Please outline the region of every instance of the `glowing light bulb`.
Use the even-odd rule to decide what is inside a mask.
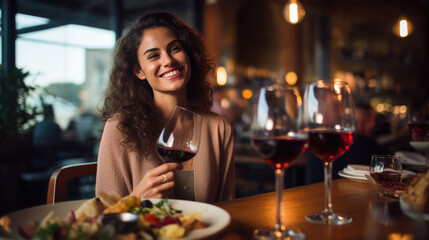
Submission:
[[[298,0],[290,0],[285,6],[283,10],[283,14],[286,21],[292,24],[296,24],[302,21],[306,13],[303,7],[299,2]]]
[[[288,84],[292,86],[296,84],[297,82],[297,80],[298,78],[296,73],[291,71],[292,72],[288,72],[285,76],[285,79]]]
[[[411,34],[413,31],[413,26],[411,22],[404,16],[400,16],[394,26],[393,29],[394,34],[402,38],[404,38]]]
[[[296,3],[291,3],[289,7],[289,14],[291,23],[297,23],[298,21],[298,7]]]
[[[226,84],[227,82],[227,73],[225,68],[220,66],[220,67],[217,68],[217,84],[221,86]]]
[[[244,89],[242,92],[242,97],[245,99],[250,99],[252,97],[253,93],[250,89]]]
[[[406,20],[401,20],[400,23],[400,36],[403,37],[407,36],[408,35],[408,31],[407,22]]]

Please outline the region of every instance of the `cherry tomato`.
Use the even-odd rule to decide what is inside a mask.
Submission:
[[[152,226],[156,226],[162,221],[159,218],[151,214],[146,214],[145,216],[145,220]]]

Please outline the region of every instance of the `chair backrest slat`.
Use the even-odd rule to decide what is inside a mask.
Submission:
[[[92,175],[96,175],[97,166],[97,162],[91,162],[89,163],[84,163],[71,165],[62,167],[54,171],[51,176],[49,181],[47,199],[47,204],[51,204],[57,202],[66,201],[66,192],[67,184],[70,180],[74,178]]]

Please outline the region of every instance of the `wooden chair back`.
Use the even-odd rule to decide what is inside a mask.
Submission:
[[[50,204],[58,202],[65,201],[66,199],[67,188],[67,184],[71,179],[85,176],[96,175],[97,167],[97,162],[91,162],[87,163],[83,163],[70,165],[59,168],[53,172],[50,178],[48,187],[47,200],[47,204]]]

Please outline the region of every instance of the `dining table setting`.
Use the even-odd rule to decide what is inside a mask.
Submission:
[[[283,190],[284,197],[283,206],[285,213],[283,221],[286,227],[291,227],[298,229],[306,235],[305,239],[429,239],[429,213],[422,215],[413,215],[410,210],[401,205],[401,200],[385,196],[380,198],[378,192],[383,186],[367,182],[359,182],[343,178],[332,181],[332,200],[335,205],[335,211],[341,212],[348,215],[353,219],[351,223],[344,225],[336,226],[328,224],[320,224],[310,223],[305,220],[305,216],[310,213],[320,211],[324,205],[324,187],[322,182]],[[260,227],[268,227],[274,223],[273,215],[275,198],[274,193],[267,193],[214,204],[229,212],[231,216],[231,223],[220,239],[253,239],[253,230]]]
[[[380,196],[378,192],[382,189],[382,185],[343,178],[332,181],[332,201],[335,205],[335,211],[342,212],[353,219],[351,223],[342,225],[322,224],[308,222],[305,216],[311,213],[320,211],[324,206],[324,187],[323,182],[282,190],[283,200],[281,204],[284,212],[282,220],[286,228],[292,228],[302,233],[306,239],[415,239],[429,239],[429,212],[416,212],[400,198],[394,198],[387,196]],[[268,228],[276,223],[274,217],[276,197],[274,192],[265,193],[211,204],[180,200],[169,200],[173,207],[184,210],[185,213],[202,212],[202,221],[207,223],[209,227],[205,229],[197,229],[191,234],[179,239],[208,239],[235,240],[254,239],[255,229]],[[22,210],[10,214],[12,235],[5,235],[4,230],[0,231],[0,239],[23,239],[18,232],[19,225],[44,218],[51,210],[55,211],[56,216],[65,217],[71,209],[77,209],[88,200],[76,200],[44,205]]]
[[[257,96],[250,131],[251,146],[272,169],[275,176],[275,191],[223,201],[208,203],[177,199],[144,199],[137,196],[120,196],[113,192],[97,192],[96,198],[48,204],[21,210],[0,217],[0,239],[124,239],[159,240],[176,239],[186,240],[197,239],[249,240],[358,239],[419,240],[429,239],[429,183],[428,158],[412,152],[397,152],[392,155],[371,155],[370,165],[349,164],[337,174],[343,178],[333,180],[333,162],[351,147],[355,132],[352,98],[350,88],[346,82],[338,81],[331,83],[318,81],[307,86],[302,98],[297,89],[276,84],[260,88]],[[176,107],[166,124],[157,142],[157,150],[166,163],[188,161],[198,154],[201,124],[200,116],[186,109]],[[324,182],[284,189],[285,171],[308,149],[323,162]],[[168,180],[164,173],[164,184]]]

